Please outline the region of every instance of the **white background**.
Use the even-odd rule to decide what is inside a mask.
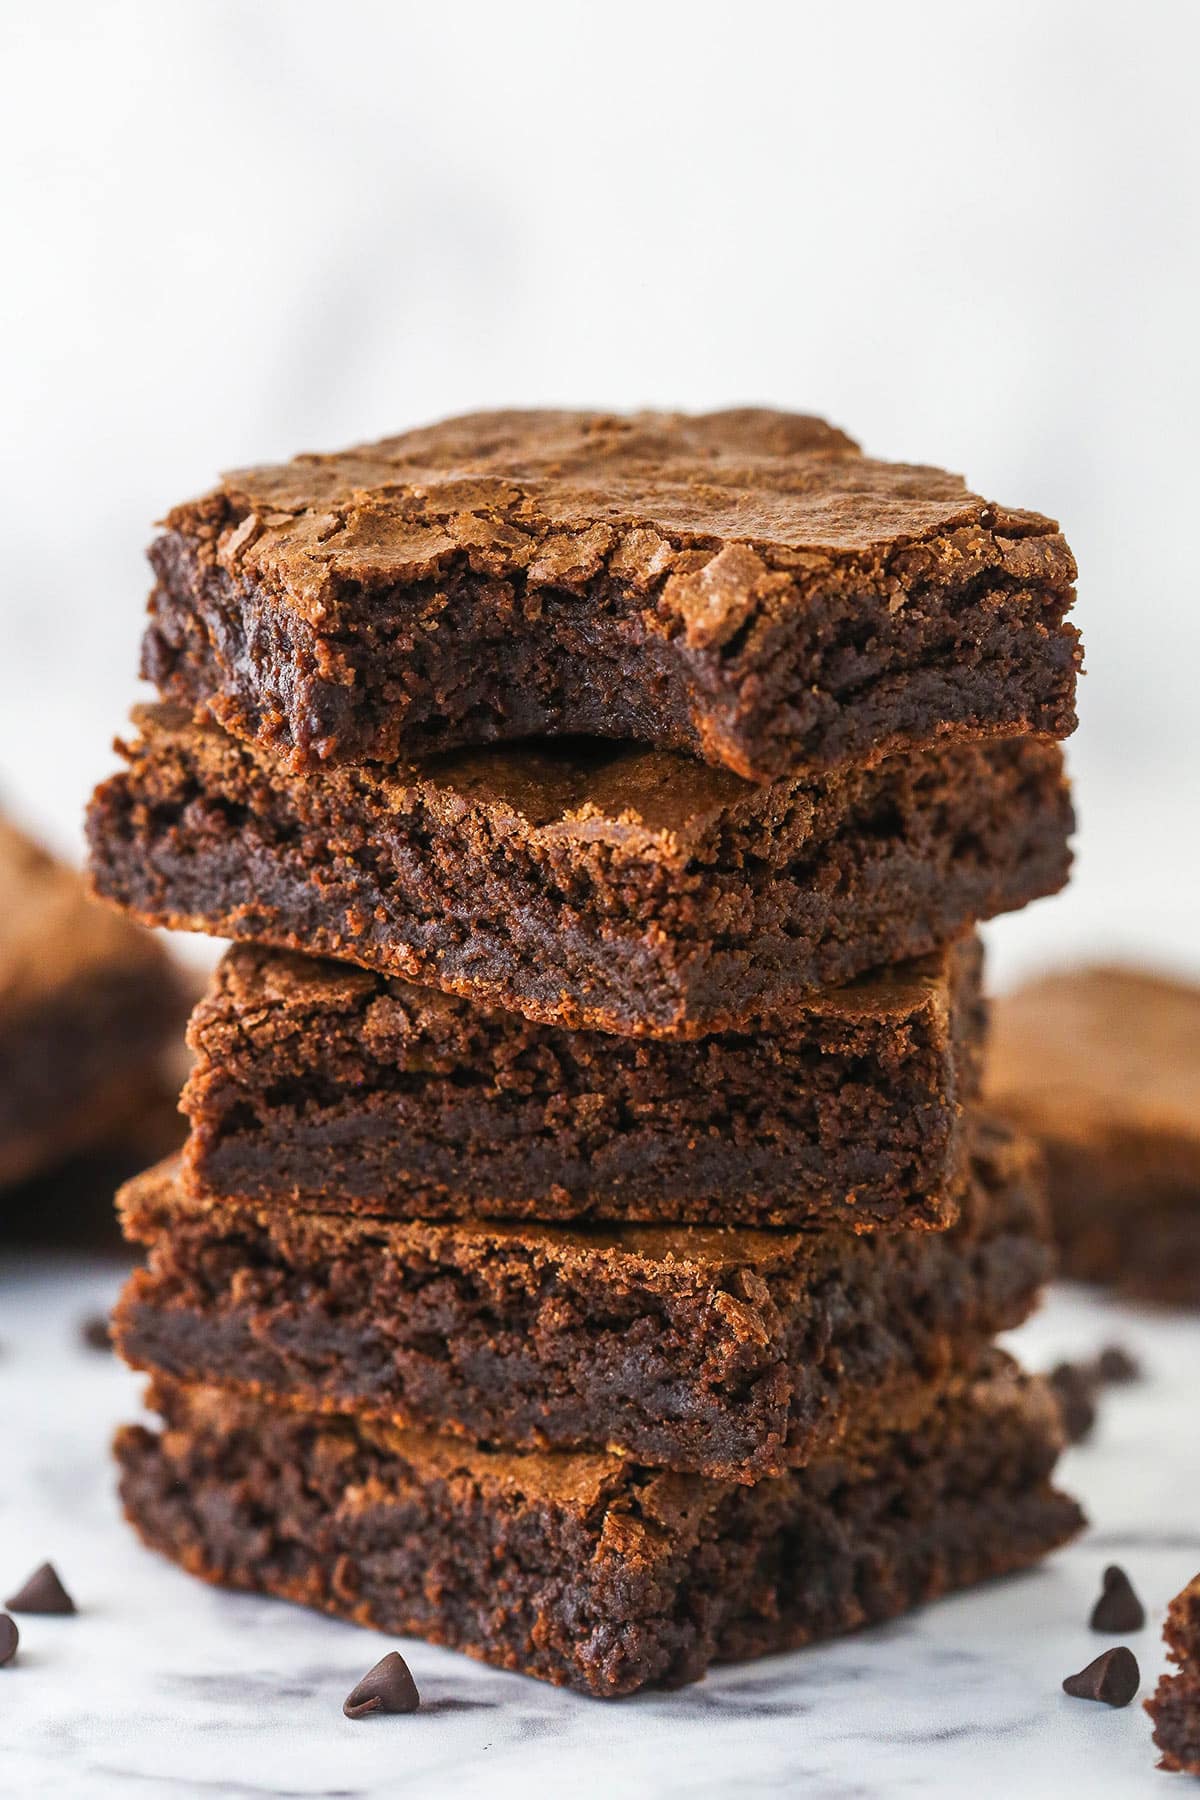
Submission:
[[[992,929],[1000,980],[1037,961],[1119,951],[1200,972],[1195,695],[1200,636],[1196,501],[1200,6],[1163,0],[878,0],[421,4],[360,0],[0,0],[0,792],[65,850],[78,851],[81,807],[131,703],[152,520],[230,465],[338,445],[489,403],[708,406],[754,401],[825,412],[877,454],[950,465],[994,498],[1058,515],[1078,555],[1089,668],[1073,755],[1082,820],[1079,877],[1067,894]],[[6,1263],[0,1307],[8,1379],[0,1388],[10,1466],[0,1489],[6,1580],[51,1554],[80,1593],[80,1619],[23,1622],[22,1661],[0,1677],[4,1793],[167,1794],[556,1792],[674,1794],[745,1792],[1149,1795],[1159,1789],[1145,1717],[1064,1700],[1058,1681],[1098,1648],[1082,1625],[1104,1560],[1127,1561],[1152,1610],[1137,1647],[1147,1688],[1161,1665],[1161,1608],[1196,1565],[1194,1364],[1185,1321],[1152,1321],[1061,1295],[1025,1338],[1033,1363],[1131,1335],[1150,1366],[1150,1386],[1116,1397],[1096,1445],[1069,1457],[1063,1476],[1092,1512],[1094,1532],[1023,1583],[979,1591],[891,1629],[613,1712],[413,1646],[424,1697],[448,1707],[482,1694],[496,1710],[427,1713],[361,1733],[339,1718],[340,1696],[379,1651],[377,1640],[277,1605],[220,1598],[141,1552],[117,1525],[103,1443],[134,1404],[134,1379],[75,1348],[76,1315],[109,1296],[112,1277],[67,1265],[54,1276]]]
[[[339,445],[471,406],[549,402],[700,407],[752,400],[826,412],[877,454],[947,464],[991,496],[1058,515],[1078,555],[1089,670],[1073,755],[1083,819],[1079,878],[1070,895],[996,928],[1002,974],[1029,960],[1118,949],[1197,967],[1195,684],[1200,645],[1196,504],[1200,8],[1184,3],[826,3],[409,5],[372,0],[7,1],[1,120],[4,586],[0,601],[0,789],[64,848],[77,847],[79,811],[131,700],[152,519],[229,465]]]

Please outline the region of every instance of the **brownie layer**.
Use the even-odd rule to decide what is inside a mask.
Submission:
[[[1046,1156],[1053,1221],[1065,1274],[1115,1287],[1132,1296],[1187,1306],[1200,1305],[1200,989],[1131,969],[1092,968],[1040,980],[995,1003],[995,1046],[985,1076],[991,1103],[1040,1139]]]
[[[1143,1704],[1154,1724],[1153,1740],[1163,1754],[1159,1766],[1165,1770],[1200,1775],[1200,1574],[1169,1605],[1163,1631],[1171,1662],[1179,1666],[1177,1672],[1162,1675],[1154,1694]]]
[[[100,1253],[132,1264],[134,1253],[123,1236],[113,1202],[118,1189],[146,1167],[180,1150],[185,1128],[177,1107],[179,1070],[170,1056],[156,1064],[140,1083],[133,1077],[121,1078],[122,1112],[114,1109],[103,1131],[97,1128],[82,1147],[31,1178],[5,1190],[0,1211],[0,1240],[6,1248],[59,1249],[66,1247]]]
[[[612,1456],[494,1455],[447,1440],[160,1383],[150,1399],[167,1421],[161,1434],[130,1426],[117,1439],[123,1506],[144,1541],[206,1580],[295,1600],[394,1634],[421,1636],[499,1665],[606,1698],[699,1678],[711,1663],[781,1651],[886,1619],[953,1589],[1029,1565],[1073,1535],[1083,1521],[1075,1504],[1049,1484],[1059,1446],[1056,1410],[1045,1385],[996,1358],[971,1377],[952,1380],[911,1407],[884,1406],[889,1421],[863,1420],[854,1443],[807,1469],[745,1487],[644,1469]]]
[[[546,746],[463,754],[401,773],[363,767],[290,777],[277,760],[171,708],[141,709],[142,738],[126,748],[129,767],[96,791],[88,820],[96,890],[144,920],[348,960],[554,1023],[634,1035],[696,1035],[771,1021],[805,991],[850,980],[867,969],[929,952],[974,922],[1058,889],[1067,877],[1072,816],[1059,748],[1025,739],[951,746],[878,765],[757,787],[678,756],[626,746]]]
[[[689,1227],[562,1228],[472,1224],[387,1223],[191,1199],[169,1163],[130,1183],[119,1200],[126,1235],[150,1247],[149,1268],[135,1272],[116,1310],[117,1344],[132,1364],[182,1380],[221,1384],[311,1406],[370,1411],[400,1424],[465,1435],[498,1448],[616,1449],[650,1465],[748,1482],[810,1460],[839,1435],[879,1387],[923,1380],[1029,1314],[1052,1267],[1033,1147],[981,1121],[975,1129],[974,1177],[959,1225],[939,1234],[774,1233]]]
[[[0,818],[0,1187],[23,1182],[109,1135],[152,1083],[158,1060],[170,1038],[181,1031],[186,1013],[183,992],[159,946],[146,933],[89,900],[81,879]]]
[[[157,575],[142,668],[168,698],[209,706],[228,730],[279,749],[297,771],[333,761],[393,760],[480,742],[568,733],[654,742],[761,779],[895,751],[954,735],[1071,732],[1079,641],[1064,618],[1073,601],[1074,560],[1051,520],[987,503],[943,471],[871,461],[823,421],[760,410],[698,415],[480,414],[347,452],[234,473],[204,499],[174,509],[150,555]]]
[[[181,1103],[192,1125],[184,1166],[192,1191],[277,1204],[293,1201],[394,1217],[578,1218],[788,1226],[834,1223],[896,1228],[949,1222],[966,1175],[961,1103],[976,1092],[984,1029],[979,941],[970,936],[944,951],[801,1002],[769,1033],[728,1033],[701,1040],[637,1040],[546,1025],[345,965],[239,944],[226,954],[188,1030],[196,1060]]]

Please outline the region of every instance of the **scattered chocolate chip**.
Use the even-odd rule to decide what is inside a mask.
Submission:
[[[15,1622],[6,1614],[0,1614],[0,1668],[12,1662],[16,1654],[19,1642],[19,1633]]]
[[[96,1351],[105,1352],[112,1350],[112,1342],[109,1319],[105,1314],[95,1314],[81,1321],[79,1331],[81,1341],[88,1348]]]
[[[343,1711],[346,1717],[356,1720],[375,1713],[403,1714],[416,1711],[420,1704],[418,1690],[407,1665],[399,1653],[391,1652],[383,1658],[358,1682],[344,1702]]]
[[[73,1601],[63,1586],[57,1573],[51,1564],[45,1562],[31,1576],[15,1596],[4,1602],[12,1612],[34,1614],[59,1615],[75,1614],[76,1609]]]
[[[1093,1609],[1089,1620],[1091,1629],[1117,1635],[1122,1635],[1142,1629],[1145,1623],[1145,1610],[1125,1572],[1118,1565],[1110,1565],[1104,1570],[1102,1592]]]
[[[1050,1371],[1048,1379],[1058,1401],[1064,1430],[1069,1442],[1075,1444],[1083,1442],[1090,1434],[1096,1422],[1096,1409],[1094,1399],[1094,1381],[1090,1371],[1086,1366],[1069,1362],[1060,1362]]]
[[[1142,1367],[1130,1352],[1120,1345],[1109,1345],[1102,1349],[1096,1360],[1096,1371],[1100,1382],[1112,1385],[1124,1385],[1139,1381],[1142,1377]]]
[[[1113,1707],[1125,1707],[1132,1700],[1140,1684],[1140,1673],[1135,1656],[1126,1646],[1107,1649],[1077,1674],[1065,1678],[1061,1686],[1069,1696],[1102,1702]]]

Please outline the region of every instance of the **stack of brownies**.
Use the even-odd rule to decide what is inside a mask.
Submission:
[[[988,504],[940,470],[877,463],[820,420],[749,409],[704,416],[509,413],[472,416],[346,453],[242,472],[171,515],[159,542],[144,665],[163,701],[140,710],[125,770],[98,790],[89,819],[95,888],[138,919],[236,939],[193,1018],[186,1151],[123,1191],[123,1226],[149,1253],[117,1309],[124,1356],[151,1373],[161,1432],[129,1427],[118,1441],[125,1509],[145,1540],[204,1578],[283,1596],[604,1696],[698,1677],[711,1662],[806,1644],[1036,1559],[1078,1528],[1078,1509],[1050,1484],[1060,1440],[1053,1398],[991,1343],[1029,1313],[1050,1263],[1035,1157],[1023,1139],[974,1111],[984,1039],[976,922],[1055,891],[1067,880],[1071,810],[1057,741],[1074,727],[1073,558],[1050,520]]]

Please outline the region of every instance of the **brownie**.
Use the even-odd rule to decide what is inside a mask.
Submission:
[[[1162,1675],[1153,1696],[1143,1703],[1154,1724],[1153,1740],[1162,1753],[1160,1769],[1200,1776],[1200,1575],[1196,1576],[1169,1605],[1164,1630],[1170,1661],[1177,1666],[1176,1672]]]
[[[1053,1218],[1065,1273],[1081,1280],[1113,1285],[1131,1296],[1190,1306],[1200,1305],[1200,989],[1131,968],[1099,967],[1046,976],[996,1003],[993,1050],[985,1077],[991,1103],[1040,1139],[1046,1155]]]
[[[178,1059],[168,1056],[143,1084],[128,1088],[128,1111],[108,1124],[105,1134],[79,1149],[67,1159],[6,1190],[0,1215],[0,1240],[6,1249],[66,1250],[108,1255],[128,1265],[134,1254],[121,1232],[113,1201],[117,1190],[151,1162],[162,1159],[181,1149],[185,1129],[178,1110]]]
[[[351,966],[241,944],[227,952],[188,1030],[196,1060],[181,1103],[190,1120],[185,1179],[194,1192],[279,1204],[293,1201],[394,1217],[580,1218],[755,1225],[940,1226],[952,1218],[966,1170],[961,1104],[977,1090],[984,1024],[979,939],[969,936],[940,952],[797,1003],[772,1033],[724,1033],[702,1040],[637,1040],[537,1023]]]
[[[1023,738],[949,746],[865,767],[757,786],[673,753],[627,746],[554,744],[457,753],[401,772],[362,766],[293,777],[277,758],[168,707],[140,710],[141,739],[124,748],[129,767],[96,790],[88,818],[95,889],[143,920],[349,960],[551,1023],[634,1035],[688,1035],[761,1026],[803,992],[847,981],[869,968],[927,953],[978,919],[1016,908],[1066,882],[1072,815],[1059,747]]]
[[[369,1221],[337,1215],[190,1198],[179,1184],[176,1164],[164,1164],[125,1187],[118,1202],[126,1235],[150,1248],[149,1268],[135,1272],[117,1309],[116,1341],[128,1362],[180,1380],[226,1385],[308,1405],[369,1411],[401,1424],[462,1434],[501,1448],[615,1449],[651,1465],[746,1481],[807,1461],[829,1443],[880,1386],[922,1379],[1029,1314],[1052,1268],[1034,1149],[1002,1129],[980,1121],[963,1219],[946,1233],[771,1232],[699,1227],[594,1227]]]
[[[886,1396],[829,1455],[803,1469],[748,1486],[647,1469],[614,1454],[498,1453],[364,1419],[275,1406],[215,1389],[157,1382],[149,1399],[166,1419],[162,1434],[127,1426],[116,1444],[125,1512],[145,1542],[205,1580],[297,1601],[394,1634],[418,1636],[508,1668],[605,1698],[700,1678],[710,1664],[782,1651],[890,1618],[944,1593],[1031,1564],[1072,1536],[1083,1522],[1078,1508],[1049,1481],[1060,1446],[1056,1410],[1042,1383],[994,1353],[978,1365],[901,1402]]]
[[[1079,636],[1064,620],[1073,600],[1074,560],[1052,520],[988,503],[942,470],[868,460],[847,436],[816,419],[765,410],[699,414],[481,413],[337,454],[236,472],[203,499],[175,508],[150,555],[157,576],[142,669],[169,699],[207,708],[233,733],[277,749],[298,772],[325,763],[394,760],[496,740],[566,734],[641,740],[764,779],[953,738],[1024,732],[1062,738],[1073,729]]]
[[[92,901],[79,874],[57,860],[0,817],[0,1187],[13,1188],[110,1139],[158,1080],[161,1055],[172,1038],[181,1033],[186,1010],[182,990],[159,944],[138,927]]]

